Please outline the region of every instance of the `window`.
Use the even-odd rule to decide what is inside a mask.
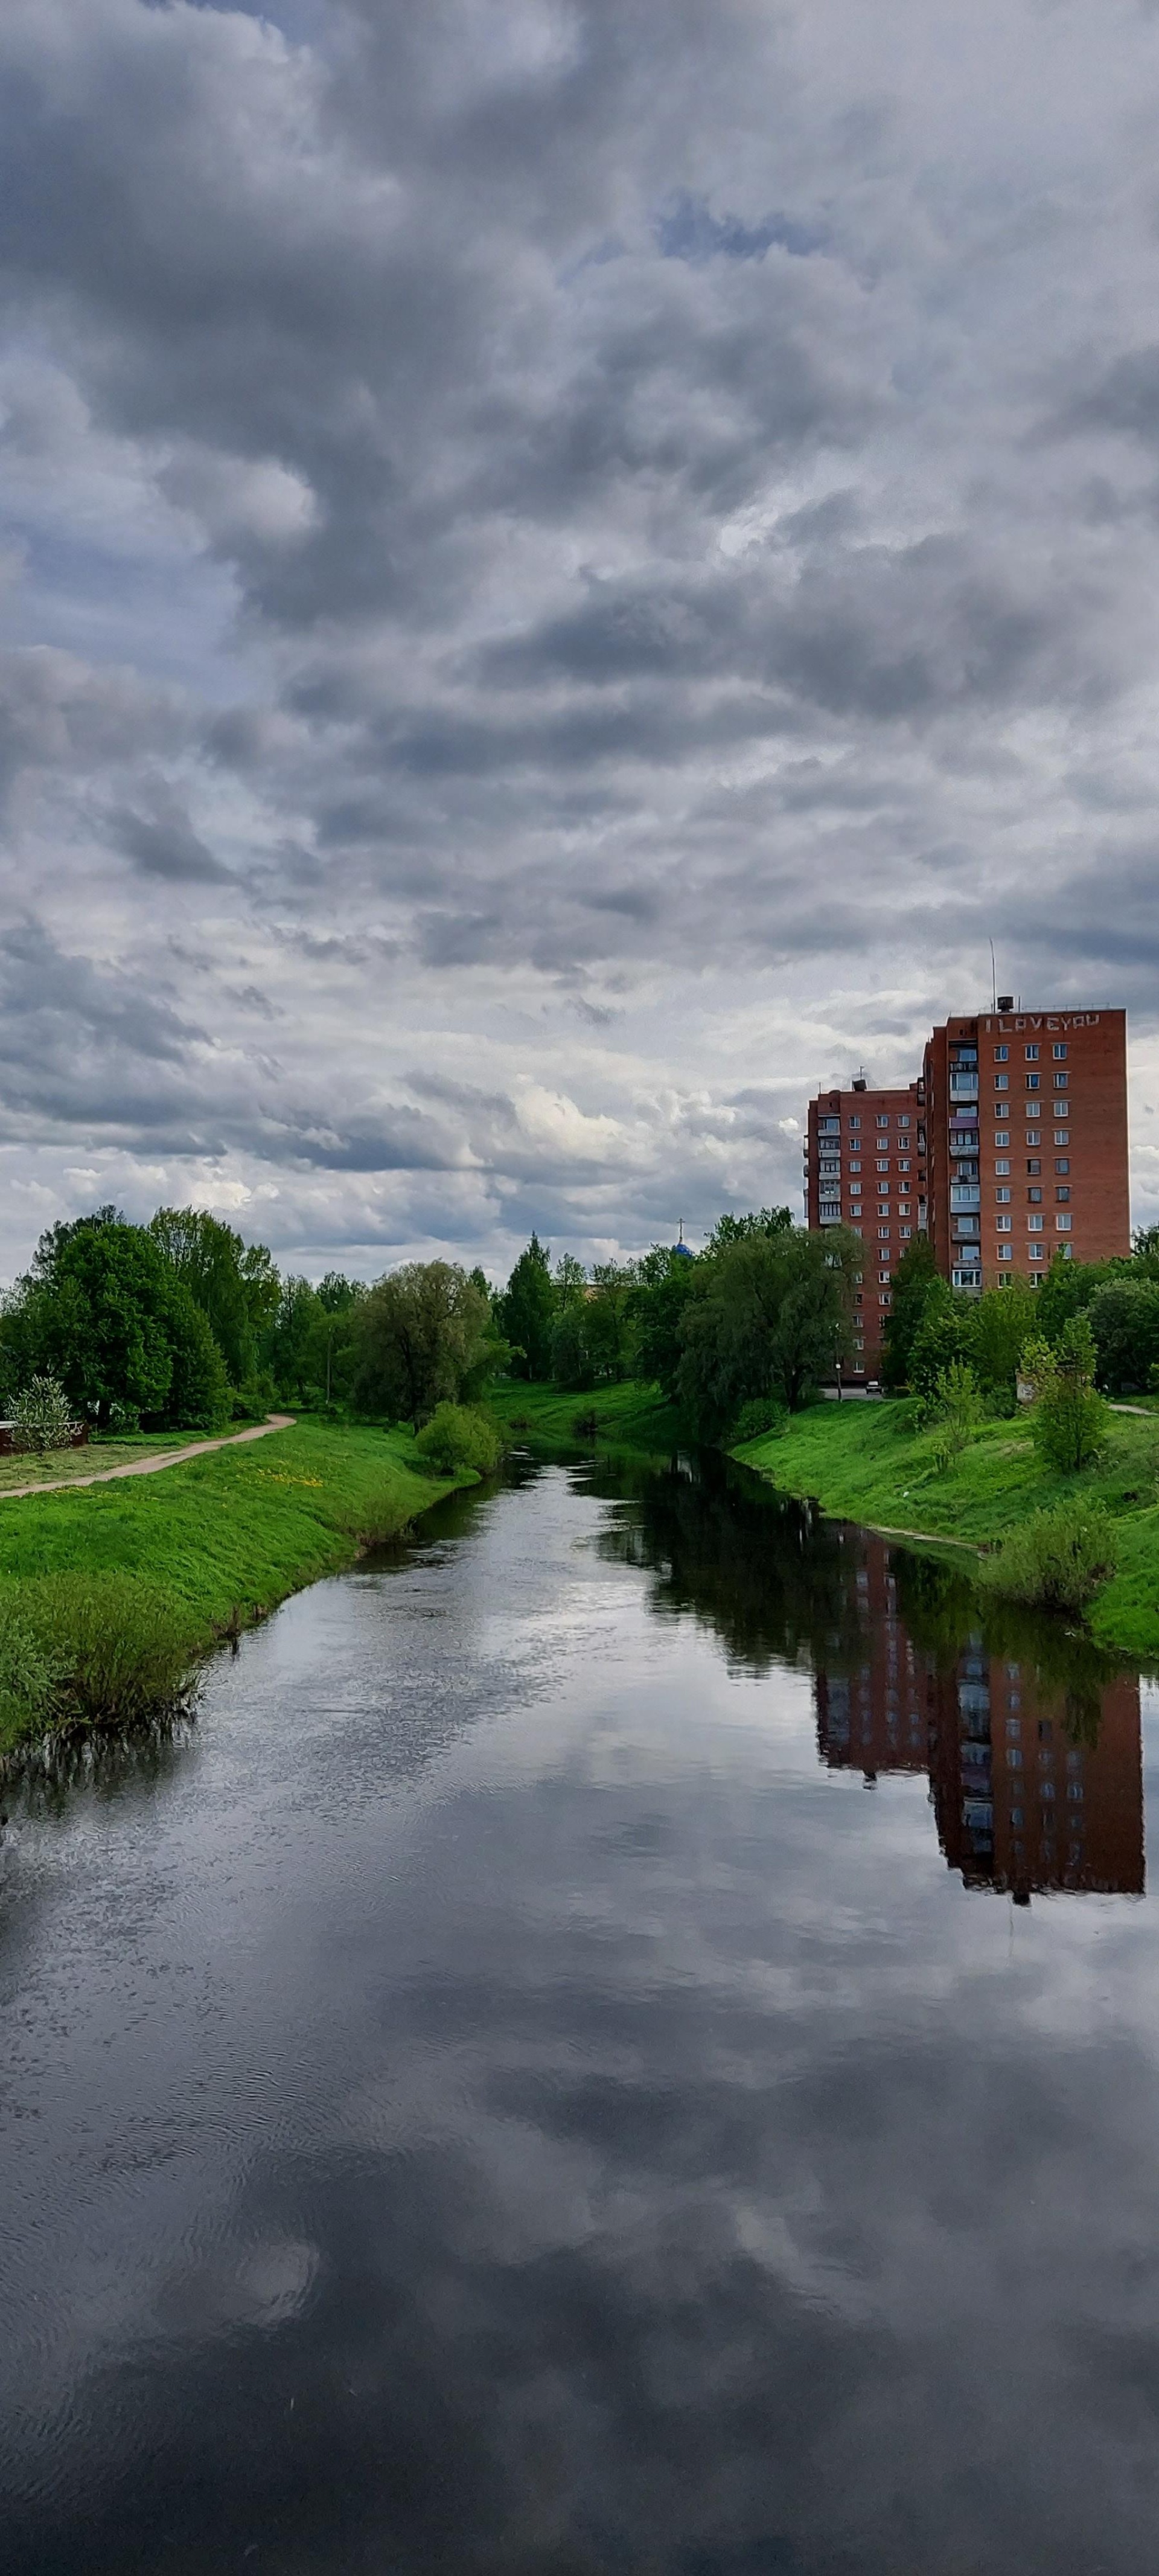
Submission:
[[[1056,1174],[1069,1173],[1069,1157],[1063,1156],[1055,1159],[1054,1167]]]
[[[1009,1262],[1013,1259],[1012,1245],[1007,1242],[1001,1242],[997,1248],[997,1257],[1000,1262]]]
[[[910,1240],[912,1235],[912,1228],[908,1225],[902,1225],[900,1229],[901,1238],[904,1242]]]
[[[995,1131],[994,1139],[995,1149],[1007,1148],[1010,1143],[1010,1136],[1009,1131]]]
[[[851,1174],[860,1174],[862,1167],[860,1159],[853,1159],[849,1161],[848,1168]]]
[[[1068,1055],[1068,1046],[1066,1042],[1054,1042],[1052,1049],[1052,1054],[1055,1061],[1061,1061],[1066,1059]]]
[[[879,1194],[884,1194],[888,1196],[890,1185],[888,1179],[882,1179],[877,1182],[877,1189]]]
[[[1041,1132],[1036,1129],[1027,1129],[1025,1139],[1027,1146],[1036,1146],[1040,1144],[1041,1140]]]
[[[1023,1755],[1021,1749],[1015,1745],[1007,1748],[1006,1760],[1008,1767],[1012,1769],[1021,1769],[1023,1765]]]
[[[1056,1190],[1056,1203],[1060,1204],[1069,1203],[1070,1199],[1070,1190],[1069,1185],[1057,1185]]]
[[[848,1124],[851,1129],[859,1129],[861,1124],[860,1113],[851,1113],[848,1118]]]
[[[1043,1247],[1037,1243],[1031,1243],[1029,1247],[1029,1257],[1032,1262],[1041,1261],[1043,1257]],[[1036,1286],[1041,1284],[1036,1280],[1031,1283]]]
[[[998,1284],[999,1288],[1004,1289],[1010,1289],[1014,1284],[1013,1279],[1004,1275],[999,1279]]]
[[[911,1160],[907,1157],[900,1160],[898,1166],[900,1172],[907,1173],[911,1170]]]
[[[1069,1146],[1069,1130],[1064,1128],[1054,1130],[1054,1142],[1056,1146]]]
[[[899,1128],[906,1129],[911,1124],[909,1114],[899,1114],[898,1122]]]
[[[878,1129],[886,1129],[889,1125],[889,1117],[887,1113],[879,1113],[876,1118],[876,1125]]]
[[[1053,1078],[1054,1088],[1059,1091],[1068,1088],[1069,1078],[1067,1071],[1056,1071]]]
[[[1033,1176],[1039,1174],[1041,1170],[1041,1161],[1038,1157],[1027,1160],[1027,1174]]]
[[[996,1174],[1005,1176],[1009,1174],[1010,1170],[1010,1166],[1009,1159],[998,1159],[995,1163],[995,1170]]]
[[[1029,1204],[1040,1204],[1042,1200],[1042,1191],[1041,1187],[1029,1187],[1027,1193],[1027,1199]]]
[[[1056,1230],[1060,1232],[1067,1232],[1071,1230],[1072,1220],[1070,1213],[1056,1215]]]
[[[1044,1221],[1042,1215],[1030,1215],[1027,1220],[1028,1231],[1032,1233],[1042,1232]]]
[[[1026,1087],[1028,1091],[1037,1091],[1040,1086],[1040,1077],[1035,1073],[1028,1073],[1026,1077]]]
[[[1027,1062],[1036,1062],[1039,1058],[1040,1049],[1037,1043],[1026,1044],[1025,1055]]]
[[[888,1225],[878,1227],[878,1237],[879,1241],[888,1242],[890,1238],[890,1229]]]
[[[1008,1076],[1004,1074],[995,1074],[995,1087],[997,1091],[1003,1091],[1008,1089]]]
[[[994,1050],[995,1060],[1003,1062],[1008,1061],[1009,1050],[1007,1044],[998,1044]]]
[[[879,1280],[879,1284],[888,1285],[891,1278],[891,1273],[887,1270],[883,1270],[878,1273]]]
[[[888,1158],[884,1159],[878,1159],[876,1166],[878,1172],[888,1172],[889,1168]]]
[[[1007,1187],[997,1187],[995,1193],[996,1202],[1001,1205],[1008,1205],[1011,1200],[1011,1189]]]
[[[999,1216],[996,1221],[996,1231],[1000,1233],[1009,1233],[1012,1229],[1012,1218],[1008,1216]]]

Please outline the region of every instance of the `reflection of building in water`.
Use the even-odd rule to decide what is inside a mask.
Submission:
[[[869,1539],[859,1551],[855,1577],[859,1625],[864,1637],[865,1652],[857,1671],[839,1676],[819,1668],[816,1675],[819,1752],[830,1768],[858,1768],[871,1783],[879,1772],[924,1772],[928,1766],[928,1747],[936,1684],[934,1660],[914,1649],[897,1615],[896,1588],[884,1542]]]
[[[1100,1690],[1097,1728],[1068,1718],[1065,1693],[1040,1680],[1032,1663],[988,1654],[980,1633],[967,1637],[954,1667],[913,1646],[898,1613],[885,1543],[870,1539],[861,1543],[856,1583],[864,1650],[859,1669],[839,1676],[819,1668],[816,1679],[819,1753],[830,1768],[858,1768],[871,1781],[880,1773],[929,1771],[939,1838],[948,1863],[972,1887],[989,1886],[1021,1896],[1049,1889],[1140,1894],[1144,1885],[1143,1806],[1139,1688],[1134,1678],[1121,1677]]]

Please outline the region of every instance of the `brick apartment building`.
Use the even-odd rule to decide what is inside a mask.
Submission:
[[[807,1223],[811,1229],[841,1223],[863,1235],[867,1256],[858,1302],[853,1363],[847,1373],[854,1382],[876,1375],[894,1268],[916,1232],[927,1231],[940,1272],[956,1287],[973,1292],[1020,1277],[1036,1286],[1056,1251],[1085,1262],[1130,1252],[1125,1012],[1016,1012],[1007,997],[989,1014],[949,1019],[926,1043],[921,1078],[906,1089],[870,1090],[863,1078],[816,1096],[809,1106],[804,1179]]]

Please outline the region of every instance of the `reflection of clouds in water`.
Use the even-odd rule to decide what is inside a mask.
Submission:
[[[657,1597],[654,1570],[576,1556],[595,1498],[554,1475],[466,1516],[462,1541],[318,1590],[215,1673],[192,1766],[150,1806],[132,1802],[35,1845],[37,1985],[18,1997],[34,2045],[21,2079],[43,2125],[0,2202],[40,2251],[11,2310],[50,2315],[41,2377],[76,2398],[40,2439],[38,2507],[8,2539],[19,2576],[121,2575],[176,2532],[196,2576],[263,2546],[292,2570],[391,2566],[392,2576],[663,2570],[663,2576],[964,2576],[1047,2576],[1098,2564],[1121,2576],[1151,2563],[1153,2427],[1137,2392],[1159,2320],[1155,1931],[1149,1905],[1073,1897],[1020,1915],[946,1870],[923,1775],[880,1779],[818,1767],[810,1671],[771,1642],[841,1625],[842,1571],[826,1538],[770,1604],[782,1563],[760,1514],[734,1521],[731,1570],[720,1496],[708,1496],[707,1610]],[[99,2246],[121,2290],[66,2337],[82,2242]],[[695,1510],[683,1506],[681,1593],[696,1595]],[[9,2408],[6,2433],[25,2475],[39,2436]],[[726,1668],[738,1635],[754,1653],[740,1677]]]
[[[273,2331],[303,2314],[320,2267],[319,2247],[302,2241],[271,2239],[237,2251],[232,2261],[227,2247],[217,2246],[205,2262],[177,2271],[161,2289],[157,2301],[157,2320],[164,2333],[212,2335],[245,2329]]]

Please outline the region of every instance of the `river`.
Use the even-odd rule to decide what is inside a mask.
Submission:
[[[1151,1693],[1045,1625],[987,1622],[958,1576],[789,1504],[717,1461],[667,1469],[513,1463],[500,1487],[441,1507],[418,1540],[302,1595],[210,1668],[196,1724],[12,1797],[0,1850],[0,1988],[5,2036],[0,2154],[0,2557],[17,2576],[1017,2576],[1151,2576],[1159,2545],[1159,1931],[1143,1863]]]

